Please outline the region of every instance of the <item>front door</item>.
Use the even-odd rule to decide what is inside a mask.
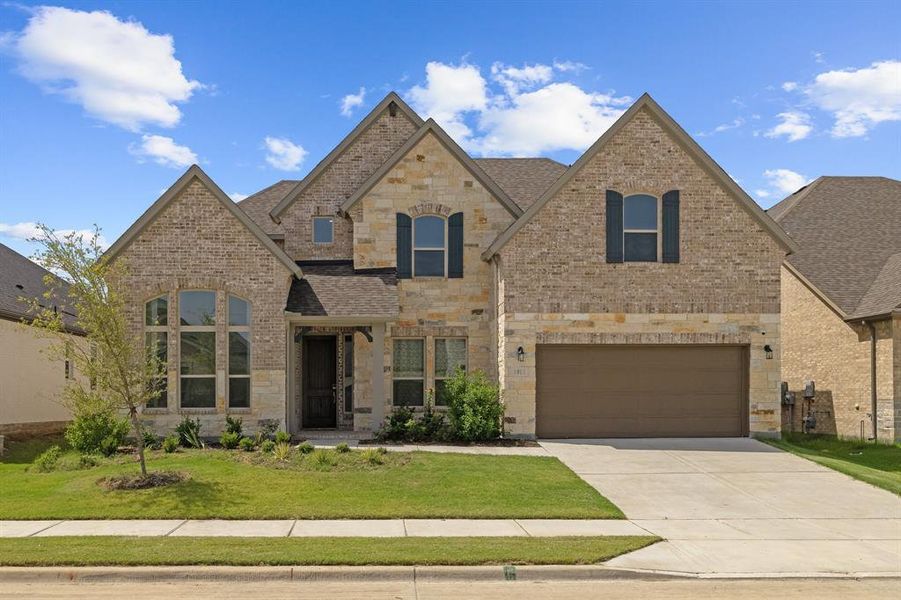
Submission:
[[[303,340],[302,357],[303,364],[302,375],[303,390],[302,423],[303,428],[334,428],[337,424],[336,397],[336,337],[305,336]]]

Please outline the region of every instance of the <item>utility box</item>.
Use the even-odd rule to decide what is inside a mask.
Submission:
[[[789,386],[788,382],[781,382],[781,401],[782,405],[791,406],[795,404],[795,394],[793,391],[789,391]]]
[[[815,383],[812,379],[808,381],[805,381],[804,388],[804,398],[808,400],[812,400],[815,396]]]

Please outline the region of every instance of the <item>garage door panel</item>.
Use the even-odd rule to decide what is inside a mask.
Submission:
[[[746,434],[747,425],[746,408],[747,366],[746,349],[740,346],[689,346],[539,345],[537,351],[536,426],[539,437],[729,436]]]

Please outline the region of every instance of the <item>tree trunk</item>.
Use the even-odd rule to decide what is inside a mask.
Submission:
[[[144,448],[144,439],[143,432],[136,408],[134,407],[130,407],[129,412],[136,438],[137,445],[136,446],[140,464],[141,472],[143,476],[147,476]]]

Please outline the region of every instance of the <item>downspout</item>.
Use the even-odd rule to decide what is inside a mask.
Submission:
[[[871,403],[871,417],[872,423],[873,441],[877,442],[877,377],[876,373],[877,363],[877,359],[876,328],[872,321],[864,321],[868,327],[870,332],[871,350],[870,363]]]

